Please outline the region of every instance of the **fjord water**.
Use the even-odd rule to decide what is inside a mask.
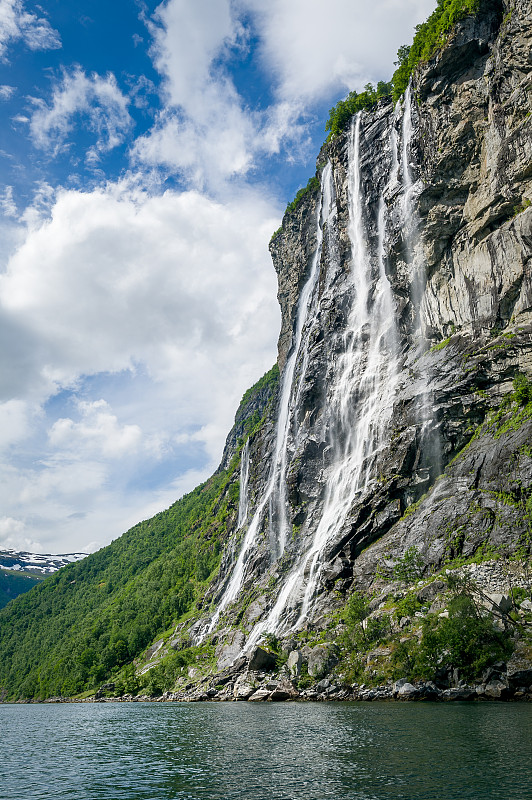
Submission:
[[[521,704],[401,704],[397,703],[259,704],[114,704],[0,705],[0,795],[11,800],[237,800],[383,800],[524,800],[532,797],[532,706]]]

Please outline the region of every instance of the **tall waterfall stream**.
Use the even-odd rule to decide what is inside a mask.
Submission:
[[[253,628],[244,647],[248,651],[267,632],[284,632],[301,627],[311,611],[320,583],[324,550],[330,542],[340,535],[358,498],[372,489],[378,456],[387,445],[387,427],[392,414],[399,373],[399,343],[394,296],[386,271],[387,195],[399,190],[409,268],[419,273],[415,255],[418,226],[412,209],[416,190],[409,163],[413,127],[411,95],[408,90],[402,110],[398,105],[388,128],[388,177],[376,210],[377,241],[369,242],[366,198],[362,178],[362,113],[352,119],[347,154],[348,233],[350,252],[348,287],[348,310],[344,329],[336,335],[336,352],[327,381],[321,424],[327,455],[324,465],[324,491],[320,517],[303,530],[300,551],[287,571],[273,606]],[[272,561],[278,560],[285,552],[292,530],[288,515],[287,468],[298,447],[302,429],[299,412],[301,395],[309,362],[309,342],[320,311],[320,268],[324,247],[329,274],[338,269],[337,257],[338,224],[333,170],[329,161],[322,172],[321,197],[316,216],[315,250],[309,273],[299,298],[291,350],[282,374],[274,446],[267,485],[250,520],[248,491],[249,471],[249,445],[245,445],[242,452],[238,529],[244,532],[239,554],[213,616],[201,638],[215,629],[223,611],[236,599],[244,583],[248,561],[267,521]],[[420,307],[424,283],[423,275],[413,280],[417,296],[412,298],[417,316],[416,335],[421,334]],[[426,386],[420,402],[421,423],[428,422],[432,407]],[[330,274],[321,277],[326,289],[334,277]]]

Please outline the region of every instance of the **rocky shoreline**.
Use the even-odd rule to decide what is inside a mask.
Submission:
[[[346,684],[332,678],[323,678],[303,688],[298,681],[284,674],[277,676],[262,670],[241,669],[244,665],[271,654],[258,647],[249,661],[243,657],[220,674],[210,677],[205,677],[198,683],[188,683],[182,690],[166,692],[159,696],[125,694],[120,696],[113,696],[114,684],[105,684],[93,696],[86,698],[53,697],[42,701],[22,701],[18,702],[71,703],[160,702],[262,702],[307,701],[317,702],[332,701],[434,701],[438,702],[461,701],[511,701],[532,702],[532,669],[530,664],[523,665],[498,663],[486,669],[479,683],[469,684],[465,681],[459,681],[454,685],[449,685],[449,681],[443,681],[438,685],[432,681],[417,681],[413,683],[404,678],[376,686],[369,686],[365,684]]]

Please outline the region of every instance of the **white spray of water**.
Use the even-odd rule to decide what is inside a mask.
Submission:
[[[276,479],[270,500],[270,530],[272,537],[277,539],[280,555],[284,552],[290,531],[287,516],[287,483],[286,478],[289,449],[288,445],[290,432],[297,442],[298,424],[298,412],[302,388],[309,360],[309,344],[316,321],[318,306],[316,287],[322,251],[325,223],[329,228],[336,216],[336,211],[331,164],[328,162],[323,171],[321,184],[322,198],[316,236],[317,246],[312,265],[310,278],[304,288],[299,303],[294,347],[286,364],[283,377],[286,387],[286,396],[287,406],[283,413],[282,428],[283,434],[276,443],[275,462],[279,464]],[[299,376],[294,390],[294,380],[297,371]]]
[[[311,546],[287,579],[274,606],[266,619],[255,627],[247,643],[249,650],[265,631],[278,631],[281,618],[291,600],[297,604],[302,586],[307,579],[300,615],[294,627],[298,627],[307,614],[318,584],[324,547],[341,530],[358,495],[368,489],[373,477],[375,462],[385,443],[386,428],[392,412],[397,376],[397,343],[394,300],[384,264],[385,206],[381,196],[378,217],[378,274],[374,277],[365,237],[363,211],[364,198],[361,185],[360,152],[361,115],[357,115],[351,129],[349,148],[349,231],[352,257],[350,290],[352,297],[351,309],[343,339],[343,353],[336,365],[332,389],[327,404],[329,436],[333,457],[327,483],[322,516],[315,532]]]
[[[247,521],[249,500],[248,495],[249,471],[249,437],[245,443],[241,453],[240,479],[239,504],[237,524],[237,529],[241,529]]]
[[[308,346],[308,327],[307,322],[319,273],[323,232],[323,225],[330,215],[332,170],[329,162],[324,169],[322,176],[321,204],[318,208],[316,226],[316,249],[313,259],[309,276],[302,289],[298,303],[293,344],[282,375],[279,406],[277,420],[274,452],[272,459],[268,484],[246,532],[232,575],[207,629],[201,634],[202,638],[214,629],[223,610],[237,597],[243,582],[248,555],[256,541],[263,521],[265,509],[269,509],[271,519],[275,513],[278,532],[278,546],[281,554],[284,550],[287,537],[286,498],[286,476],[288,441],[293,415],[298,409],[292,399],[295,370],[298,359],[305,360]]]

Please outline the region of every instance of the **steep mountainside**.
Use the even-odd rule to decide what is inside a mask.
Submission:
[[[146,571],[122,580],[105,607],[91,599],[94,614],[75,638],[46,650],[47,681],[26,670],[25,684],[0,666],[0,686],[15,694],[69,693],[114,675],[120,690],[170,690],[215,674],[206,697],[250,697],[269,670],[283,666],[303,687],[332,670],[337,681],[441,677],[442,685],[480,678],[484,668],[499,660],[500,685],[527,693],[532,676],[526,635],[532,522],[532,12],[529,0],[481,2],[479,12],[459,22],[430,61],[419,64],[401,102],[383,96],[372,109],[359,111],[321,148],[316,179],[287,213],[269,245],[278,276],[282,323],[279,344],[280,381],[275,369],[245,397],[228,439],[211,504],[181,523],[179,547],[203,548],[210,558],[201,578],[186,570],[182,576],[183,603],[157,617],[158,628],[145,622],[156,642],[140,657],[143,644],[119,632],[133,624],[123,606],[133,586],[138,594]],[[0,619],[2,638],[8,626],[11,652],[27,646],[16,628],[36,607],[20,599]],[[90,649],[93,660],[72,683],[66,658],[78,663],[81,647]],[[182,556],[165,544],[148,569]],[[103,557],[98,554],[75,566],[80,578]],[[164,516],[166,537],[185,507],[177,503],[172,517]],[[452,648],[459,628],[474,652]],[[101,614],[121,619],[97,631]],[[493,598],[512,584],[510,604]],[[513,649],[521,668],[504,667]],[[495,611],[496,623],[478,610],[483,604]],[[136,675],[122,667],[135,656]],[[264,686],[260,700],[278,691]],[[256,649],[266,641],[271,652]],[[54,669],[65,681],[52,679]]]

